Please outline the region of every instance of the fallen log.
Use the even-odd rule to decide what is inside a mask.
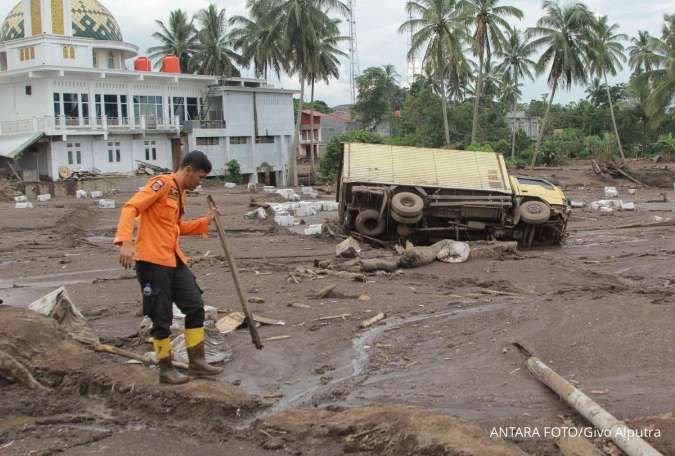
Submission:
[[[337,285],[335,284],[331,284],[320,290],[316,295],[316,299],[323,299],[327,297],[336,287]]]
[[[529,370],[539,381],[547,386],[579,413],[595,426],[609,436],[611,440],[629,456],[664,456],[651,446],[624,423],[613,416],[581,391],[550,368],[523,346],[519,344],[513,344],[528,357],[527,364]]]

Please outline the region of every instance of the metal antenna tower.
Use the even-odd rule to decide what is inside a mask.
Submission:
[[[356,26],[355,13],[355,8],[356,0],[348,0],[348,5],[350,9],[349,19],[349,25],[350,47],[349,51],[350,59],[350,78],[351,100],[352,105],[356,103],[357,93],[356,80],[360,74],[358,54],[358,47]]]

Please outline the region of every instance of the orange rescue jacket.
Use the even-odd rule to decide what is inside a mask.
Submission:
[[[185,205],[185,195],[183,191],[178,185],[174,173],[155,177],[149,180],[147,186],[143,188],[137,193],[123,206],[114,243],[119,246],[124,242],[133,240],[134,223],[136,218],[140,218],[136,244],[136,261],[142,261],[168,267],[177,267],[176,256],[186,265],[188,260],[179,245],[179,236],[184,235],[204,235],[208,233],[209,224],[208,218],[204,217],[190,221],[181,221]]]

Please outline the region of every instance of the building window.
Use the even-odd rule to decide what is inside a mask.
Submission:
[[[118,95],[103,95],[104,105],[104,115],[110,119],[116,119],[119,117],[118,102]]]
[[[93,66],[94,68],[98,68],[98,52],[97,50],[93,50],[92,52],[93,62]]]
[[[88,94],[80,94],[82,109],[82,116],[85,120],[89,118],[89,101]]]
[[[53,96],[54,116],[56,117],[60,117],[61,115],[61,107],[60,94],[58,93],[54,93]]]
[[[274,137],[272,136],[257,136],[256,139],[256,144],[274,144]]]
[[[82,162],[81,149],[80,151],[81,143],[68,143],[67,148],[68,164],[73,165],[75,164],[80,165]]]
[[[25,93],[27,96],[31,96],[32,94],[32,86],[28,85],[29,86],[25,86]]]
[[[212,146],[219,145],[220,142],[218,137],[198,137],[196,141],[197,146],[198,145],[205,146]]]
[[[7,53],[5,52],[0,52],[0,71],[6,71],[8,70]]]
[[[20,59],[20,61],[24,61],[33,60],[35,59],[35,47],[31,46],[29,47],[24,47],[19,49]]]
[[[184,97],[173,97],[173,115],[179,117],[181,124],[185,121]]]
[[[73,164],[73,152],[69,150],[68,153],[68,164],[71,165]]]
[[[66,59],[74,60],[76,56],[75,49],[75,47],[70,45],[63,45],[62,49],[63,53],[63,58]]]
[[[146,120],[146,125],[153,126],[157,124],[161,124],[163,121],[163,98],[160,96],[133,96],[134,104],[135,116],[138,120],[144,115]]]
[[[120,142],[109,142],[107,143],[108,147],[108,159],[110,163],[117,162],[119,163],[121,160],[121,155]]]
[[[81,151],[79,150],[76,151],[76,156],[78,166],[80,163],[81,165]]]
[[[66,118],[75,119],[79,119],[79,102],[78,104],[79,95],[71,93],[63,93],[63,100],[64,114]]]
[[[230,137],[230,143],[231,145],[235,145],[248,144],[248,137],[244,136],[233,136],[235,137]]]
[[[190,120],[199,120],[199,115],[198,98],[191,98],[189,97],[186,99],[187,117]]]
[[[156,142],[154,141],[145,141],[145,155],[146,161],[150,161],[152,156],[152,160],[157,160],[157,153]]]
[[[113,52],[109,51],[108,54],[108,69],[115,69],[115,57]]]

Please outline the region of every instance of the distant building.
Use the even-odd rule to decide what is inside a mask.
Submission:
[[[311,152],[313,149],[315,165],[315,171],[318,170],[319,163],[328,143],[332,137],[356,130],[355,126],[351,121],[351,117],[344,112],[327,114],[312,110],[304,110],[302,113],[300,133],[300,141],[298,155],[298,176],[303,180],[310,174],[311,164]]]
[[[530,139],[537,139],[539,133],[540,123],[540,118],[527,116],[525,112],[513,112],[506,115],[506,119],[510,129],[516,128],[517,129],[522,129]]]
[[[139,161],[173,171],[187,150],[199,148],[209,156],[214,166],[213,175],[224,175],[227,161],[237,160],[246,180],[254,183],[261,180],[274,185],[288,185],[293,133],[293,91],[276,89],[262,80],[181,74],[179,60],[172,55],[164,60],[161,71],[153,71],[148,59],[138,56],[139,47],[123,41],[120,25],[108,10],[96,0],[22,0],[8,14],[0,29],[0,98],[4,105],[0,113],[0,156],[13,161],[15,167],[32,179],[57,180],[78,173],[134,175]]]

